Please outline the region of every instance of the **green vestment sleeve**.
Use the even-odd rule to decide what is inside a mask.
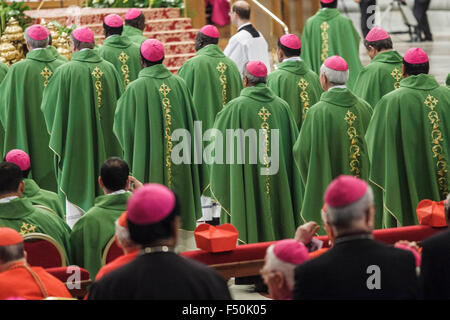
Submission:
[[[62,202],[61,198],[55,193],[47,190],[41,189],[39,187],[33,179],[24,179],[25,185],[25,190],[23,194],[26,197],[31,201],[33,205],[43,206],[50,210],[65,221],[65,211]]]

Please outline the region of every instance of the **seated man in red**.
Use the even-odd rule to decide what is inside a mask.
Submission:
[[[125,211],[116,222],[115,235],[116,242],[123,251],[124,255],[117,258],[111,262],[102,267],[96,275],[95,280],[98,281],[102,277],[108,273],[130,262],[136,257],[138,253],[139,245],[136,244],[131,240],[127,224],[127,212]]]
[[[4,300],[10,298],[21,298],[31,300],[36,300],[50,297],[73,298],[63,283],[40,267],[32,267],[28,265],[26,261],[22,236],[12,228],[0,227],[0,299]]]

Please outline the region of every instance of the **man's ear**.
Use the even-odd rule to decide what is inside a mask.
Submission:
[[[285,278],[283,273],[279,271],[274,271],[271,276],[272,276],[272,280],[277,289],[282,289],[285,283]]]
[[[104,189],[102,188],[104,188],[104,184],[100,176],[98,177],[98,181],[100,188]]]
[[[403,63],[402,65],[402,74],[403,78],[406,78],[407,76],[405,72],[405,67]]]
[[[20,197],[21,197],[24,192],[25,188],[25,182],[26,181],[22,180],[19,185],[18,188],[18,193]]]

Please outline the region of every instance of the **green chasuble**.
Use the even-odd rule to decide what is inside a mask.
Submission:
[[[63,198],[80,207],[85,211],[92,207],[95,197],[103,193],[97,182],[101,166],[106,159],[112,156],[122,156],[122,151],[118,142],[112,131],[117,99],[120,97],[123,89],[122,80],[112,64],[104,60],[93,50],[88,49],[73,53],[72,60],[58,68],[55,72],[44,92],[41,108],[43,112],[50,137],[49,145],[55,156],[56,175],[59,187],[59,195]]]
[[[17,198],[5,203],[0,203],[0,226],[14,229],[23,235],[30,233],[41,233],[46,234],[52,237],[61,245],[65,252],[68,262],[70,266],[71,252],[69,236],[71,231],[68,225],[60,218],[44,209],[34,207],[29,199],[25,198]]]
[[[400,81],[400,88],[384,96],[376,106],[366,136],[371,164],[370,180],[373,186],[377,208],[378,224],[385,228],[417,224],[416,209],[418,203],[424,199],[439,201],[444,200],[449,191],[450,139],[450,89],[439,85],[433,76],[425,74],[410,76]]]
[[[95,205],[84,215],[77,221],[72,230],[70,237],[72,251],[73,263],[88,270],[91,279],[95,279],[95,277],[102,265],[102,259],[103,251],[107,243],[115,235],[115,222],[126,209],[127,201],[131,194],[127,192],[125,193],[99,196],[95,200]]]
[[[3,151],[4,142],[5,132],[3,126],[1,125],[0,126],[0,155],[3,160],[3,156],[4,158]],[[2,82],[6,75],[8,71],[8,66],[3,63],[0,62],[0,83]],[[1,121],[0,120],[0,125],[1,123]],[[1,109],[1,104],[0,107]]]
[[[8,66],[3,63],[0,63],[0,82],[2,82],[6,75],[8,71]]]
[[[122,34],[123,36],[127,36],[132,42],[140,48],[141,45],[141,43],[148,39],[144,36],[143,35],[143,31],[137,28],[131,26],[125,25],[124,24]]]
[[[60,197],[56,193],[42,189],[41,189],[33,179],[25,179],[25,189],[23,195],[31,201],[33,205],[43,206],[47,208],[55,214],[57,215],[65,221],[65,214],[63,204]]]
[[[267,81],[268,86],[281,98],[288,102],[299,130],[309,108],[317,102],[318,102],[323,91],[320,83],[319,76],[310,69],[303,60],[288,60],[281,63],[276,70],[269,74]]]
[[[336,55],[338,55],[345,59],[349,66],[350,76],[347,85],[351,90],[362,67],[359,54],[360,37],[353,24],[351,19],[343,15],[336,9],[326,8],[328,9],[321,9],[312,17],[308,19],[303,31],[301,41],[303,43],[301,56],[314,72],[320,75],[320,67],[327,58]]]
[[[62,62],[68,62],[68,59],[64,56],[59,53],[56,48],[56,47],[50,45],[48,46],[47,46],[46,50],[50,52],[53,57]]]
[[[150,182],[164,184],[173,190],[182,204],[180,211],[181,219],[181,229],[192,231],[196,228],[196,222],[201,216],[201,175],[200,166],[195,164],[191,156],[196,144],[192,142],[192,152],[189,147],[180,151],[176,149],[183,143],[175,141],[182,141],[186,143],[185,137],[172,137],[173,131],[187,130],[194,141],[194,123],[197,119],[190,94],[183,79],[173,75],[164,65],[159,64],[142,69],[139,74],[139,78],[131,83],[118,101],[114,124],[114,131],[124,151],[124,159],[130,166],[134,177],[143,182]],[[182,152],[184,157],[175,163],[172,150],[176,157]]]
[[[402,77],[402,66],[403,60],[401,55],[397,51],[392,50],[388,51],[384,51],[375,56],[371,63],[362,69],[353,88],[353,92],[359,97],[363,99],[370,104],[373,108],[384,95],[398,88]]]
[[[58,61],[45,49],[39,49],[28,52],[26,59],[12,65],[4,81],[0,86],[0,120],[5,130],[5,135],[3,155],[13,149],[21,149],[29,154],[31,161],[31,176],[41,188],[56,192],[57,186],[53,160],[53,153],[49,148],[49,136],[47,132],[44,117],[40,108],[44,89],[49,82],[57,67],[62,66],[62,62]]]
[[[311,107],[307,114],[294,147],[294,158],[300,172],[305,188],[302,210],[301,210],[303,222],[313,221],[321,223],[321,209],[323,205],[323,197],[326,189],[331,181],[342,174],[357,176],[367,181],[369,177],[369,161],[366,142],[364,137],[371,118],[372,109],[365,101],[357,97],[348,88],[335,88],[323,93],[318,103]]]
[[[105,39],[103,44],[98,50],[98,54],[104,59],[112,63],[115,67],[117,71],[121,76],[125,88],[131,81],[137,79],[139,73],[142,68],[140,60],[140,48],[133,43],[125,36],[112,36]]]
[[[446,84],[449,88],[450,86],[450,75],[449,73],[446,79]]]
[[[214,126],[215,132],[213,145],[216,156],[222,153],[224,157],[214,159],[211,165],[210,189],[214,199],[222,206],[220,223],[231,223],[238,229],[240,243],[252,243],[289,238],[293,238],[297,227],[301,224],[300,213],[303,189],[301,180],[293,160],[292,149],[298,135],[298,129],[288,104],[283,100],[275,95],[273,91],[264,84],[259,84],[255,86],[244,88],[239,97],[229,102],[223,110],[218,113]],[[239,130],[244,144],[239,142]]]

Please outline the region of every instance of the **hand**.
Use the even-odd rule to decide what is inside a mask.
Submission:
[[[320,228],[320,226],[315,222],[308,222],[303,225],[297,228],[295,235],[295,240],[296,240],[305,244],[306,244],[310,243],[312,239]]]
[[[133,176],[129,176],[130,186],[129,190],[132,192],[133,192],[142,187],[143,185],[143,183],[142,183],[134,177]]]

